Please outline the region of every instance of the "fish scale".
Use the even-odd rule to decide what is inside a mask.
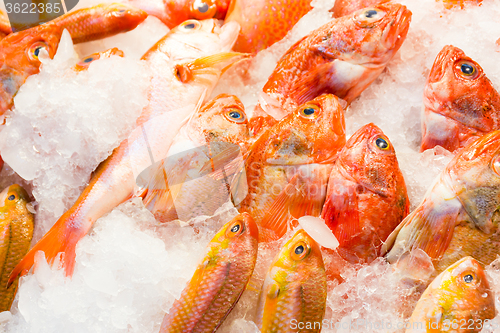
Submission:
[[[258,230],[252,218],[247,214],[240,214],[223,226],[208,246],[207,254],[197,269],[188,285],[183,291],[179,299],[175,301],[169,312],[165,317],[159,333],[205,333],[214,332],[234,306],[245,289],[254,269],[257,257],[257,248]],[[238,236],[229,236],[235,223],[240,225],[242,230]]]

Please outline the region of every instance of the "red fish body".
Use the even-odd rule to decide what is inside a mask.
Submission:
[[[289,333],[304,332],[319,333],[322,327],[316,323],[322,323],[326,308],[327,286],[326,275],[322,255],[318,244],[303,230],[299,230],[283,247],[273,260],[266,276],[259,298],[257,309],[257,325],[262,333]],[[303,329],[298,329],[298,325],[302,325]]]
[[[421,333],[444,332],[470,333],[481,332],[488,322],[494,318],[496,314],[494,294],[490,287],[486,274],[480,263],[471,257],[465,257],[450,266],[438,276],[434,280],[424,292],[417,304],[406,327],[405,333]]]
[[[117,3],[111,4],[103,4],[89,8],[85,8],[70,12],[50,22],[52,22],[60,27],[69,31],[74,43],[80,43],[92,41],[108,37],[135,29],[141,23],[146,19],[147,13],[137,8],[123,4]]]
[[[158,18],[171,29],[185,21],[192,19],[201,20],[214,18],[219,19],[224,19],[230,5],[231,0],[129,0],[129,3],[137,7]]]
[[[248,194],[239,207],[240,211],[250,213],[261,227],[272,230],[279,238],[287,231],[288,218],[291,211],[293,217],[300,217],[304,215],[319,215],[326,195],[326,185],[328,176],[337,153],[345,143],[345,126],[343,109],[334,95],[323,95],[303,105],[266,131],[252,146],[245,164],[248,188]]]
[[[327,196],[322,213],[322,217],[327,225],[334,233],[340,244],[337,250],[344,259],[352,263],[363,262],[370,262],[380,255],[380,249],[383,243],[389,235],[393,231],[409,212],[409,201],[403,176],[400,170],[394,149],[390,141],[378,127],[373,124],[367,124],[354,133],[340,152],[335,162],[329,179]]]
[[[500,253],[500,234],[498,210],[500,202],[500,130],[485,135],[458,152],[458,153],[446,167],[429,190],[420,205],[404,219],[396,229],[388,238],[383,248],[383,252],[389,251],[386,257],[390,263],[394,263],[410,251],[415,250],[422,250],[430,257],[438,274],[456,261],[466,256],[472,256],[486,265],[492,262]],[[419,268],[410,267],[414,270]]]
[[[165,316],[161,326],[160,333],[174,333],[215,332],[238,301],[252,275],[257,258],[258,242],[258,229],[255,223],[248,214],[240,214],[223,226],[213,239],[208,246],[207,254],[182,293],[180,299],[175,301],[172,307]]]
[[[280,60],[264,87],[260,102],[262,109],[269,114],[279,119],[299,105],[304,103],[324,93],[334,94],[349,103],[361,94],[363,90],[377,78],[398,50],[405,39],[408,30],[411,17],[411,13],[404,5],[389,3],[378,5],[372,8],[365,8],[353,14],[332,21],[312,32],[294,45],[287,52]]]
[[[479,64],[466,55],[461,49],[448,45],[437,56],[428,78],[424,92],[424,106],[422,118],[422,138],[421,151],[432,148],[438,144],[452,152],[464,147],[472,141],[489,132],[500,129],[500,94],[496,91],[491,82],[486,76]]]
[[[241,54],[222,52],[231,48],[237,36],[238,30],[237,25],[230,25],[219,28],[214,20],[187,22],[187,27],[181,26],[173,30],[143,57],[154,71],[149,93],[149,104],[143,111],[137,122],[137,128],[115,149],[110,157],[101,163],[94,173],[89,183],[73,206],[62,216],[39,242],[29,252],[12,273],[11,280],[20,273],[25,274],[33,264],[35,252],[44,251],[49,262],[53,262],[58,253],[64,252],[64,266],[66,275],[72,276],[75,263],[75,247],[79,240],[84,237],[95,221],[132,196],[136,183],[135,177],[154,162],[155,155],[158,161],[166,156],[172,142],[173,137],[178,131],[183,122],[210,93],[225,68],[242,58]],[[180,75],[180,71],[191,74],[187,78]],[[168,53],[162,48],[174,44],[175,48],[167,47]],[[197,55],[202,57],[193,60]]]
[[[311,0],[233,0],[227,14],[225,22],[234,21],[238,22],[241,26],[241,31],[238,39],[233,49],[238,52],[255,53],[268,47],[282,39],[304,15],[310,11],[312,7],[310,5]]]
[[[56,24],[49,23],[16,33],[11,34],[0,41],[0,115],[2,115],[13,106],[13,100],[19,89],[29,76],[38,73],[41,63],[38,58],[42,50],[45,50],[52,59],[57,50],[62,31]]]
[[[250,132],[248,128],[248,121],[242,102],[235,96],[221,94],[202,107],[181,130],[182,137],[177,144],[180,148],[174,143],[172,150],[182,150],[170,156],[161,162],[145,175],[150,179],[146,187],[147,193],[144,199],[145,204],[160,222],[167,222],[178,218],[185,221],[201,215],[212,216],[217,209],[230,199],[230,194],[228,190],[229,183],[222,179],[210,177],[210,173],[225,168],[240,155],[241,162],[250,138]],[[203,170],[208,162],[211,170]],[[218,161],[217,156],[223,159]],[[231,178],[231,174],[225,176]]]

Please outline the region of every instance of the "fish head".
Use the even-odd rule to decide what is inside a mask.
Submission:
[[[76,64],[74,69],[77,71],[87,70],[89,67],[91,63],[100,59],[108,58],[112,56],[115,56],[124,57],[124,52],[117,48],[113,48],[108,50],[107,51],[94,53],[90,55],[83,58]]]
[[[193,117],[190,121],[189,127],[194,136],[199,135],[203,136],[203,142],[207,142],[222,141],[237,144],[245,144],[250,138],[250,131],[248,125],[248,118],[245,112],[245,107],[239,98],[233,95],[221,94],[204,105]]]
[[[488,234],[497,231],[500,219],[500,131],[496,131],[485,135],[472,143],[459,152],[443,171],[442,178],[445,184],[451,188],[463,206],[468,215],[474,223],[476,227]]]
[[[173,28],[185,21],[191,19],[201,20],[215,18],[220,19],[224,19],[229,7],[230,0],[188,0],[190,1],[182,0],[164,0],[166,18],[164,22],[169,28]]]
[[[8,69],[22,74],[26,77],[30,75],[38,73],[41,63],[39,59],[40,52],[43,50],[48,53],[49,57],[53,58],[56,53],[60,39],[62,34],[62,30],[54,24],[47,23],[36,27],[8,35],[8,36],[0,41],[0,61],[3,64],[2,71]]]
[[[0,194],[0,210],[7,211],[20,204],[24,206],[31,201],[27,192],[20,185],[14,184],[4,189]]]
[[[496,114],[500,109],[500,96],[484,73],[480,65],[469,57],[460,49],[451,45],[447,45],[440,51],[435,60],[425,86],[424,97],[425,119],[427,123],[423,134],[422,149],[434,147],[431,142],[437,141],[433,144],[440,144],[449,150],[449,146],[445,142],[438,139],[441,134],[435,132],[447,127],[445,123],[455,123],[461,131],[453,136],[463,137],[466,131],[473,131],[479,136],[492,130],[497,127],[500,119]],[[441,117],[430,114],[434,113],[440,115]]]
[[[409,27],[412,13],[404,5],[389,2],[379,4],[375,6],[361,9],[351,14],[332,21],[332,25],[326,25],[324,31],[321,35],[321,41],[316,46],[317,50],[330,57],[358,65],[363,65],[364,67],[377,68],[385,66],[388,62],[399,49],[406,37]],[[334,26],[334,30],[330,29]]]
[[[234,22],[230,22],[221,26],[217,20],[213,19],[202,20],[200,21],[191,19],[183,22],[171,30],[144,55],[142,59],[147,59],[156,52],[166,54],[172,60],[176,61],[196,59],[200,57],[206,56],[220,52],[226,52],[231,50],[238,36],[240,29],[239,23]]]
[[[465,257],[450,266],[434,279],[422,297],[428,297],[431,295],[436,299],[443,312],[443,316],[450,319],[458,319],[465,314],[484,319],[487,318],[493,318],[495,314],[495,305],[493,296],[485,273],[480,263],[472,257]]]
[[[344,111],[337,97],[331,94],[324,94],[298,107],[295,111],[284,118],[264,134],[263,138],[269,141],[264,153],[267,164],[292,165],[318,163],[333,163],[338,151],[345,145],[345,126]]]
[[[112,3],[101,5],[106,7],[106,15],[116,19],[115,21],[122,30],[126,31],[134,28],[141,23],[147,18],[148,14],[144,11],[140,9],[130,5],[122,3]]]
[[[346,143],[345,147],[340,152],[336,163],[352,177],[356,183],[371,191],[381,196],[386,197],[392,196],[396,193],[406,192],[406,186],[397,161],[395,149],[389,139],[380,128],[371,123],[362,127],[353,134]]]
[[[216,258],[222,256],[234,256],[236,259],[240,254],[252,249],[256,249],[258,245],[258,234],[259,234],[257,225],[251,216],[247,213],[242,213],[233,218],[230,222],[226,223],[214,237],[209,245],[210,249],[207,256],[212,258]]]
[[[324,264],[319,245],[301,228],[294,235],[282,248],[271,265],[270,272],[275,272],[273,279],[281,288],[290,283],[304,281],[308,279],[310,275],[322,269],[324,272]]]

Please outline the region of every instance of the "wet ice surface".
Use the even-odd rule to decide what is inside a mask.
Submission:
[[[65,280],[60,270],[51,270],[43,260],[39,261],[37,271],[23,280],[10,317],[8,313],[0,314],[2,326],[7,332],[158,332],[162,318],[193,273],[209,242],[217,230],[236,213],[230,208],[223,217],[204,222],[204,218],[198,219],[195,227],[176,224],[160,227],[136,199],[119,207],[96,223],[91,233],[78,244],[75,273],[72,280]],[[76,47],[81,56],[116,46],[123,48],[128,59],[114,58],[92,65],[86,81],[66,73],[70,62],[77,60],[67,51],[59,67],[33,78],[22,88],[29,91],[29,98],[19,106],[19,120],[11,118],[13,129],[5,128],[0,135],[14,135],[8,145],[16,149],[18,158],[29,158],[35,161],[27,170],[12,161],[12,167],[22,174],[35,174],[33,192],[39,203],[37,222],[45,229],[74,201],[94,168],[126,134],[145,101],[137,89],[148,76],[135,59],[167,31],[158,22],[149,18],[137,31]],[[447,44],[455,45],[480,64],[497,89],[500,82],[499,53],[495,52],[495,42],[500,36],[498,0],[485,1],[481,7],[471,6],[464,10],[444,11],[441,4],[432,0],[402,0],[413,12],[412,24],[406,41],[386,70],[346,111],[346,122],[348,136],[366,123],[373,122],[386,133],[395,147],[408,188],[412,209],[418,204],[433,180],[450,160],[451,155],[437,149],[419,153],[420,117],[424,84],[436,55]],[[342,275],[347,281],[343,284],[330,283],[326,315],[329,324],[338,323],[339,330],[325,328],[324,332],[403,332],[394,328],[402,324],[407,316],[398,306],[404,299],[410,307],[416,300],[408,297],[409,289],[395,288],[400,278],[382,259],[369,265],[346,268]],[[331,0],[315,1],[317,9],[303,19],[286,40],[261,53],[251,62],[250,76],[244,80],[236,79],[229,71],[214,93],[232,93],[241,98],[250,113],[257,102],[258,94],[281,55],[299,38],[330,20],[327,11],[333,5]],[[248,288],[221,328],[220,332],[258,332],[253,323],[258,293],[268,267],[281,242],[260,246],[257,266]],[[54,108],[52,99],[63,85],[76,87],[76,98]],[[496,265],[487,268],[496,297],[496,304],[500,307],[500,274]],[[20,180],[8,166],[0,175],[2,188]],[[37,161],[32,140],[42,140],[37,151],[47,151],[44,161]],[[87,109],[99,106],[99,110],[88,116],[82,110],[83,105]],[[106,69],[127,67],[126,75]],[[76,141],[60,139],[79,131]],[[53,109],[61,112],[51,117],[42,116]],[[380,324],[389,322],[393,329],[380,329]],[[33,126],[44,135],[38,138],[33,134]],[[68,146],[72,142],[79,142],[78,150]],[[59,133],[68,127],[75,129],[70,133]],[[500,333],[500,319],[496,318],[494,322]],[[125,112],[119,117],[107,117],[117,112]],[[16,137],[15,131],[24,131],[25,136]],[[82,6],[100,1],[81,1]],[[9,147],[1,147],[2,155]],[[110,87],[118,87],[124,90],[116,91]],[[361,323],[371,323],[371,328]]]

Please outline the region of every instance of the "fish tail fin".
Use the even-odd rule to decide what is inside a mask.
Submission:
[[[62,253],[63,262],[61,266],[65,269],[65,274],[68,278],[72,276],[74,271],[76,254],[75,249],[78,242],[87,232],[83,233],[76,229],[67,227],[69,221],[62,216],[56,223],[43,237],[24,257],[13,270],[9,276],[8,285],[9,287],[17,276],[21,276],[26,275],[34,264],[35,256],[39,251],[43,251],[49,264],[53,264],[59,253]]]

